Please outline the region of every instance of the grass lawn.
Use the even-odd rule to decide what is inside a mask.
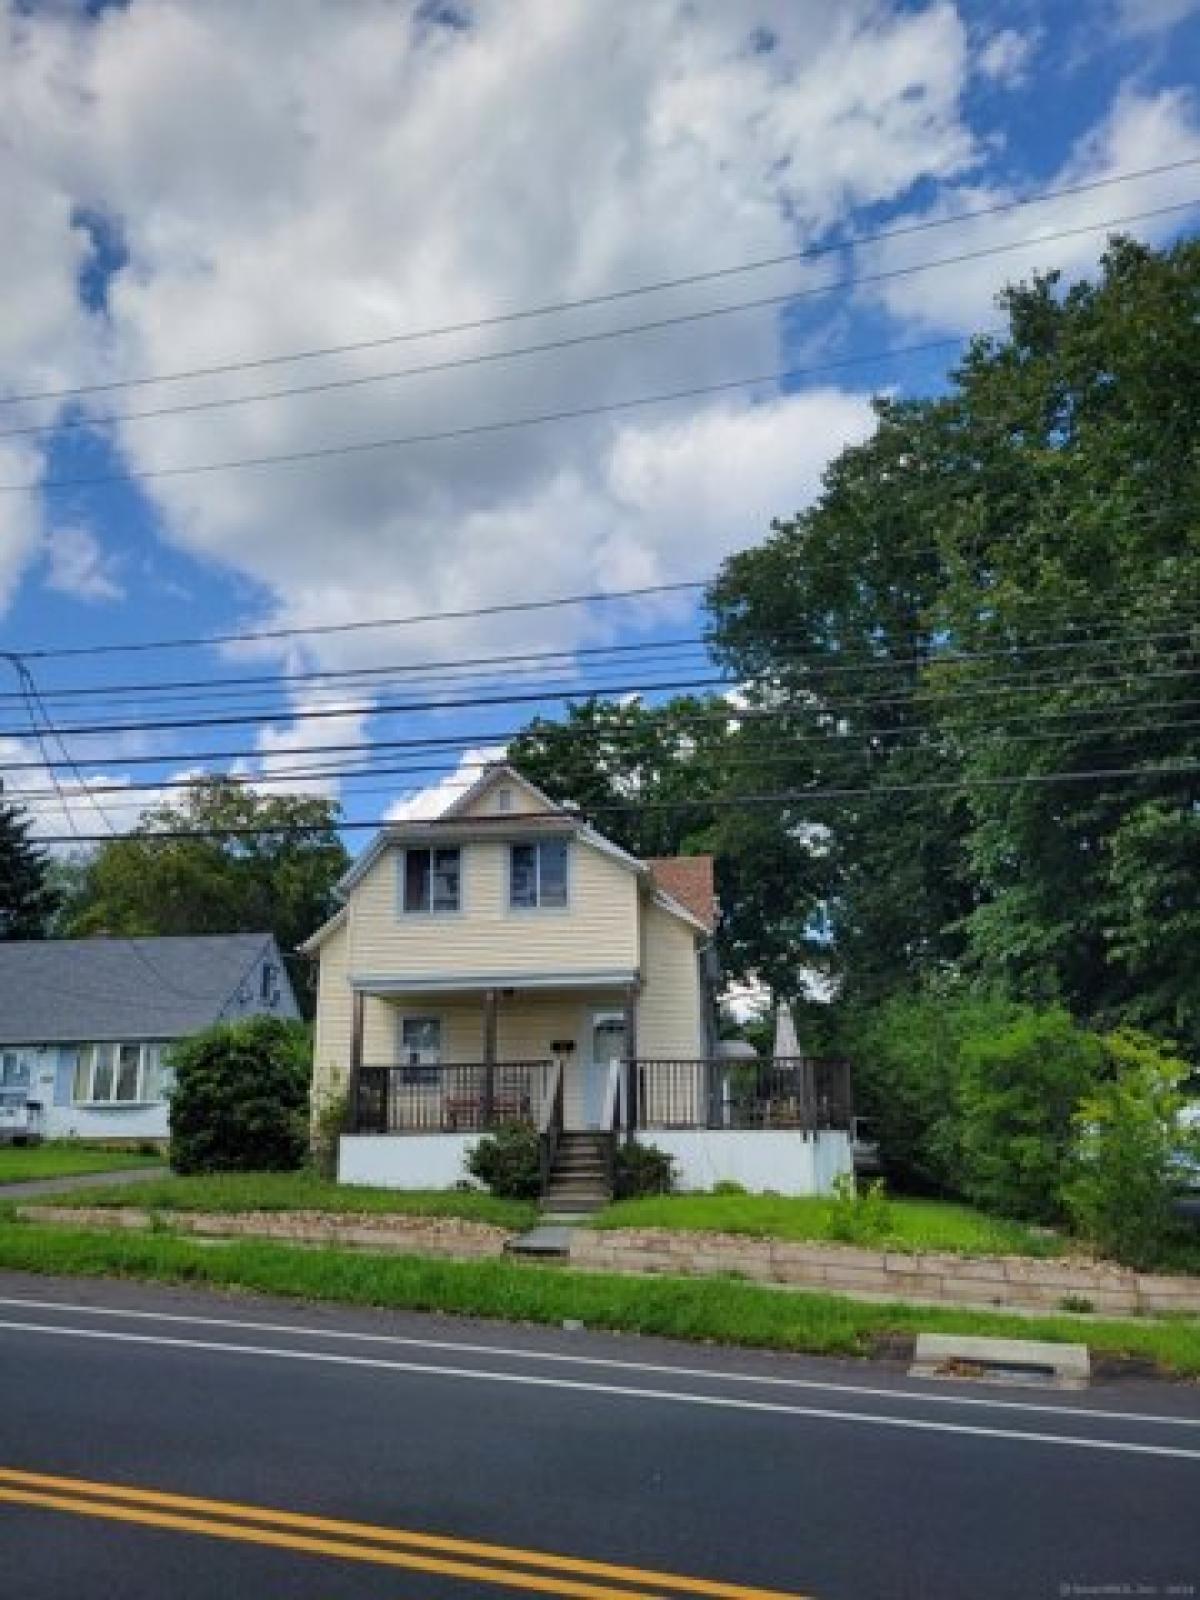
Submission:
[[[99,1150],[73,1142],[61,1141],[32,1146],[0,1145],[0,1185],[45,1179],[163,1165],[166,1158],[160,1155],[147,1155],[126,1151]]]
[[[693,1340],[829,1354],[864,1355],[878,1337],[928,1330],[1088,1342],[1094,1352],[1146,1358],[1177,1375],[1200,1376],[1200,1319],[1081,1321],[1062,1314],[1043,1317],[857,1302],[828,1294],[771,1290],[731,1280],[648,1279],[573,1271],[505,1260],[453,1261],[243,1241],[216,1248],[165,1233],[132,1235],[45,1226],[0,1219],[0,1268],[37,1273],[150,1280],[256,1292],[307,1300],[457,1314],[555,1326],[570,1317],[592,1327]]]
[[[343,1186],[307,1170],[287,1173],[241,1173],[191,1177],[168,1177],[139,1184],[134,1192],[116,1186],[89,1190],[84,1201],[89,1207],[135,1206],[156,1211],[229,1212],[311,1210],[341,1213],[389,1213],[474,1220],[516,1230],[532,1226],[538,1214],[532,1203],[499,1199],[483,1192],[448,1191],[411,1191]],[[65,1206],[82,1203],[78,1195],[62,1195],[48,1202]]]
[[[835,1231],[844,1212],[836,1200],[820,1197],[797,1198],[760,1195],[695,1194],[648,1197],[620,1202],[608,1208],[593,1221],[597,1228],[651,1227],[692,1231],[712,1231],[802,1241],[851,1242],[907,1253],[923,1251],[1048,1257],[1062,1253],[1067,1246],[1060,1238],[1041,1234],[1017,1222],[992,1217],[961,1204],[923,1199],[889,1198],[890,1225],[885,1233],[853,1240]]]

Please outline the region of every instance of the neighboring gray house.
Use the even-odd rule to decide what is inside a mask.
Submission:
[[[262,1013],[292,1019],[300,1015],[279,949],[270,933],[149,938],[97,937],[79,940],[0,941],[0,1139],[36,1130],[46,1137],[159,1139],[167,1137],[170,1072],[165,1060],[168,1045],[218,1022]]]

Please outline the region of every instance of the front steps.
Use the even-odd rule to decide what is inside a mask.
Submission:
[[[612,1195],[609,1173],[609,1152],[613,1134],[565,1131],[560,1134],[554,1162],[540,1203],[543,1211],[558,1216],[590,1214],[611,1203]]]

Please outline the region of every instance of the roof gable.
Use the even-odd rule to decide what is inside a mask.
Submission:
[[[565,808],[555,803],[540,789],[506,762],[488,766],[480,776],[465,792],[444,808],[437,820],[462,820],[470,818],[564,814]]]

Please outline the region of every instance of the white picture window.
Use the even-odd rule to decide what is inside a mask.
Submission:
[[[565,908],[568,897],[568,841],[558,839],[510,845],[509,903],[513,909]]]
[[[160,1045],[128,1042],[105,1042],[81,1046],[76,1061],[73,1086],[73,1103],[87,1105],[128,1105],[154,1103],[164,1099],[170,1087],[171,1074],[163,1067]]]

